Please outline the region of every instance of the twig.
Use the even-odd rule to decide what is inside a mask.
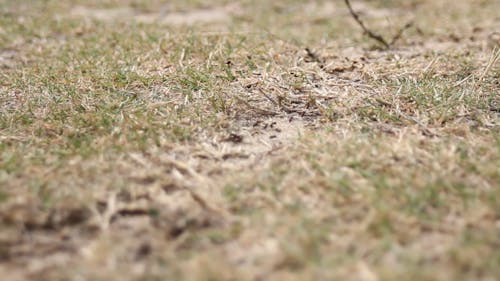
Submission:
[[[364,23],[362,21],[359,16],[353,9],[349,0],[345,0],[345,4],[346,4],[351,14],[355,20],[361,27],[366,34],[371,38],[377,41],[383,45],[386,49],[390,49],[390,44],[380,35],[375,33],[366,27]]]
[[[404,32],[405,31],[413,26],[413,21],[410,21],[401,28],[399,30],[396,34],[392,39],[389,45],[392,46],[401,38]]]
[[[386,40],[380,35],[374,32],[367,28],[357,13],[353,9],[349,0],[345,0],[345,2],[350,12],[350,13],[355,20],[361,27],[366,34],[371,38],[382,44],[387,49],[388,49],[396,43],[402,36],[404,32],[408,29],[413,26],[413,21],[411,21],[406,24],[401,28],[398,31],[392,38],[389,42]]]

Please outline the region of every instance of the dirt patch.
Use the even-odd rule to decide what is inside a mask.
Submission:
[[[271,118],[263,121],[253,121],[250,127],[242,127],[239,131],[230,134],[223,140],[226,144],[221,147],[221,151],[225,150],[231,153],[241,154],[249,156],[254,155],[256,156],[263,153],[267,153],[293,143],[300,138],[300,136],[304,134],[306,129],[306,124],[304,120],[299,120],[279,118]],[[228,156],[223,156],[224,158],[228,158]]]
[[[230,18],[229,10],[225,7],[220,7],[218,8],[204,9],[187,11],[185,12],[173,12],[161,14],[145,14],[137,16],[136,19],[138,22],[149,23],[155,23],[169,25],[192,25],[198,23],[208,23],[225,22],[229,20]]]
[[[111,21],[121,19],[130,19],[134,17],[135,13],[132,8],[125,7],[105,9],[100,9],[90,8],[82,6],[78,6],[73,8],[69,15],[94,19],[104,21]]]
[[[128,21],[133,20],[141,23],[171,25],[191,25],[199,23],[210,23],[225,22],[230,20],[232,13],[238,9],[238,7],[234,5],[227,5],[229,6],[215,7],[185,11],[170,11],[167,9],[160,9],[160,12],[152,13],[142,13],[130,7],[126,7],[107,9],[97,9],[80,6],[74,8],[71,12],[71,16],[76,16],[90,18],[103,21],[112,21],[121,20]]]

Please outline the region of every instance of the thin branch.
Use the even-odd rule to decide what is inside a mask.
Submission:
[[[399,30],[396,34],[392,39],[389,45],[392,46],[401,38],[404,32],[405,31],[413,26],[413,21],[411,21],[409,22],[401,28]]]
[[[355,20],[361,27],[366,34],[371,38],[377,41],[383,45],[386,49],[390,49],[390,44],[380,35],[375,33],[366,27],[364,23],[362,21],[359,16],[353,9],[349,0],[345,0],[345,2],[350,12],[350,13]]]
[[[366,34],[371,38],[382,44],[387,49],[388,49],[396,43],[402,36],[405,30],[406,30],[413,26],[413,22],[411,21],[406,24],[401,28],[398,31],[392,38],[390,41],[385,40],[382,36],[374,32],[367,28],[357,13],[353,9],[349,0],[345,0],[345,2],[350,12],[350,13],[355,20],[361,27]]]

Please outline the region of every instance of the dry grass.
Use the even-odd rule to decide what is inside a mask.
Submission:
[[[467,280],[497,280],[500,276],[499,233],[500,216],[499,63],[499,1],[396,1],[352,1],[355,10],[371,28],[389,38],[412,17],[415,23],[390,50],[382,50],[361,33],[342,1],[170,1],[168,5],[155,0],[91,1],[0,1],[0,276],[9,280]]]

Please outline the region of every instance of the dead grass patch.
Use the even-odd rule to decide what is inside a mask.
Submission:
[[[390,51],[378,50],[359,30],[344,7],[328,1],[256,1],[233,4],[223,1],[174,1],[167,7],[160,1],[68,1],[29,4],[0,0],[0,273],[9,280],[115,280],[417,280],[496,280],[500,275],[498,250],[499,177],[498,102],[499,78],[496,1],[457,1],[451,8],[448,1],[354,1],[357,9],[375,29],[389,35],[411,15],[416,23]],[[183,21],[167,22],[168,17],[181,17]]]

